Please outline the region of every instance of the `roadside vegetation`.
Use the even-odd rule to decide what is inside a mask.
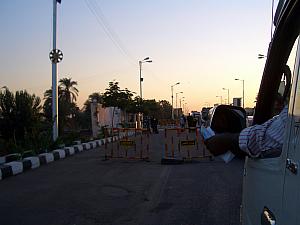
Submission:
[[[45,90],[43,100],[34,94],[30,94],[25,90],[21,90],[14,92],[10,91],[8,87],[2,88],[0,92],[0,156],[13,153],[18,153],[22,154],[30,150],[35,154],[54,149],[63,144],[67,146],[72,144],[76,140],[86,141],[91,139],[91,115],[90,106],[91,102],[95,101],[106,107],[120,108],[125,113],[134,113],[141,112],[146,116],[152,116],[160,120],[166,120],[171,118],[171,104],[165,100],[157,101],[154,99],[141,99],[133,92],[127,89],[121,89],[118,82],[109,82],[108,86],[103,93],[99,92],[91,93],[81,109],[77,106],[77,98],[79,95],[78,83],[70,78],[63,78],[59,80],[58,91],[58,105],[59,127],[59,137],[54,143],[52,140],[52,89]],[[121,125],[125,127],[128,126],[124,120]],[[117,125],[111,124],[112,128]]]

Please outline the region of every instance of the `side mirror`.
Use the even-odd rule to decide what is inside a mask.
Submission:
[[[220,105],[211,109],[211,110],[209,114],[209,126],[217,133],[237,133],[239,132],[246,127],[246,111],[241,107],[226,105]]]
[[[273,213],[266,207],[265,208],[264,206],[263,211],[261,214],[261,225],[276,225],[276,219]]]

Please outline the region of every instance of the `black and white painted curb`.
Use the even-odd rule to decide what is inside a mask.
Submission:
[[[53,152],[39,154],[38,156],[27,157],[22,159],[23,160],[9,161],[13,154],[1,157],[0,158],[0,181],[8,177],[22,173],[28,170],[39,168],[41,166],[55,161],[60,160],[73,155],[87,150],[94,149],[103,145],[110,142],[119,140],[119,138],[123,138],[123,135],[119,137],[117,136],[104,139],[96,140],[85,143],[79,144],[79,143],[70,147],[66,147],[62,149],[58,149],[51,151]],[[135,135],[132,132],[129,136]]]

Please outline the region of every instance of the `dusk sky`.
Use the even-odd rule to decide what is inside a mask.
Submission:
[[[242,97],[242,82],[233,80],[237,78],[245,80],[245,106],[253,107],[259,87],[265,60],[256,58],[259,53],[266,54],[270,40],[271,14],[272,0],[254,0],[248,1],[234,0],[212,1],[190,0],[154,0],[148,1],[126,0],[62,0],[62,4],[58,4],[57,48],[61,49],[64,55],[63,61],[58,64],[58,78],[69,77],[78,82],[79,95],[78,104],[80,107],[92,92],[104,92],[110,81],[118,81],[121,88],[126,88],[139,94],[139,72],[138,61],[150,56],[154,63],[143,63],[143,95],[145,99],[167,100],[171,102],[171,85],[180,82],[174,89],[174,108],[175,106],[175,93],[183,91],[177,98],[185,97],[186,108],[190,110],[200,110],[204,105],[219,103],[220,98],[215,97],[222,95],[227,100],[227,92],[221,88],[230,89],[230,101],[234,97]],[[23,89],[42,97],[45,90],[51,88],[51,63],[48,56],[52,48],[52,0],[10,0],[1,2],[0,9],[0,50],[1,86],[5,85],[13,91]]]

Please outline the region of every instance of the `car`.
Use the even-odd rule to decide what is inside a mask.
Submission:
[[[241,212],[241,221],[243,225],[300,225],[300,215],[299,211],[300,205],[300,175],[299,171],[300,155],[300,43],[299,39],[300,27],[300,0],[288,0],[284,1],[280,0],[275,14],[274,23],[276,27],[270,44],[262,77],[253,118],[253,124],[261,124],[268,120],[274,116],[275,101],[279,93],[288,105],[288,117],[285,132],[283,148],[279,151],[275,149],[278,154],[265,154],[259,158],[246,157],[243,174],[243,188]],[[211,119],[211,126],[222,116],[216,114],[216,108]],[[230,121],[230,112],[222,121]],[[236,119],[234,126],[243,126]],[[227,128],[221,132],[226,132],[231,131]]]

